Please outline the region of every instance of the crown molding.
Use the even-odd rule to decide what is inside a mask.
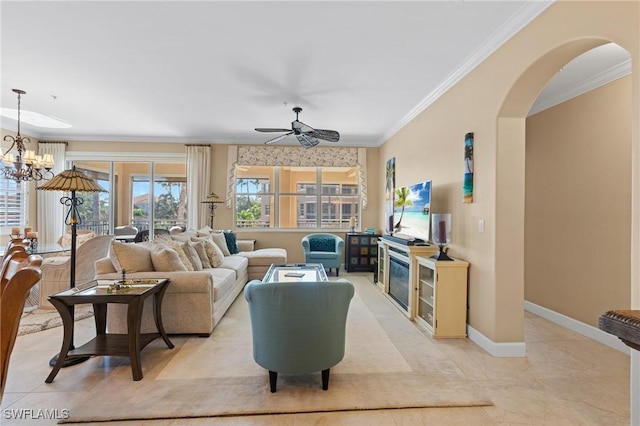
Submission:
[[[176,161],[186,159],[186,153],[137,152],[116,152],[78,151],[66,151],[65,156],[68,161],[81,160],[95,160],[97,155],[107,160],[104,161],[141,161],[145,162],[154,161],[165,161],[169,160]]]
[[[552,107],[605,85],[620,78],[627,76],[631,73],[631,59],[628,59],[584,80],[577,82],[566,90],[560,92],[553,96],[535,103],[527,116],[530,116]]]
[[[431,92],[415,107],[387,132],[383,136],[375,146],[380,146],[427,108],[499,48],[512,37],[520,31],[556,1],[554,0],[544,1],[527,2],[510,20],[493,32],[484,44],[473,52],[441,83]]]

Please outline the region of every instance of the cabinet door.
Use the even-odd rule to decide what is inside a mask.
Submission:
[[[382,286],[386,286],[386,263],[387,258],[386,249],[381,243],[378,247],[378,277],[377,275],[378,284]]]
[[[436,281],[435,286],[435,316],[437,320],[434,332],[434,337],[462,337],[466,336],[466,305],[467,281],[466,277],[467,271],[465,267],[437,267]]]
[[[421,318],[433,329],[435,328],[435,271],[427,266],[418,263],[418,316]]]

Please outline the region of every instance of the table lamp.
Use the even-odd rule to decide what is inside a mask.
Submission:
[[[217,204],[224,203],[224,201],[219,198],[216,194],[212,192],[207,196],[205,200],[201,201],[201,203],[209,204],[209,210],[210,226],[212,230],[214,226],[215,209],[217,208]]]
[[[59,201],[64,205],[69,207],[69,211],[66,216],[65,220],[65,224],[71,226],[70,268],[70,288],[75,288],[76,253],[77,225],[81,223],[81,219],[78,210],[78,206],[82,204],[84,200],[76,198],[76,192],[108,192],[94,181],[83,173],[76,170],[75,166],[70,170],[66,170],[53,177],[45,184],[37,188],[38,190],[71,192],[71,197],[63,196]],[[65,367],[82,362],[90,357],[85,358],[76,358],[65,360]],[[55,365],[57,358],[57,354],[50,362],[51,366]]]

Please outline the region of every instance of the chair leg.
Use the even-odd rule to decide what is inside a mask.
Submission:
[[[322,389],[324,390],[328,390],[329,378],[330,373],[330,369],[325,369],[324,371],[323,369],[321,373],[322,377]]]
[[[271,393],[275,393],[276,392],[277,372],[269,371],[270,389]]]

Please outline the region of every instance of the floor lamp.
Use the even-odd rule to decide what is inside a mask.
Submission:
[[[200,202],[210,205],[209,206],[209,210],[210,226],[212,230],[214,225],[215,209],[217,208],[216,204],[223,203],[225,202],[219,198],[215,193],[212,193],[207,196],[205,200]]]
[[[81,221],[78,210],[78,206],[82,204],[84,200],[76,198],[76,192],[108,192],[94,181],[83,173],[76,170],[75,166],[70,170],[66,170],[51,178],[48,182],[41,186],[37,187],[38,190],[53,191],[62,191],[71,193],[71,197],[63,196],[59,201],[64,205],[70,207],[65,219],[65,224],[71,227],[70,269],[70,288],[75,288],[76,254],[77,226]],[[84,358],[75,358],[65,360],[64,367],[77,364],[88,359],[89,357]],[[59,354],[56,354],[50,361],[51,366],[55,365]]]

